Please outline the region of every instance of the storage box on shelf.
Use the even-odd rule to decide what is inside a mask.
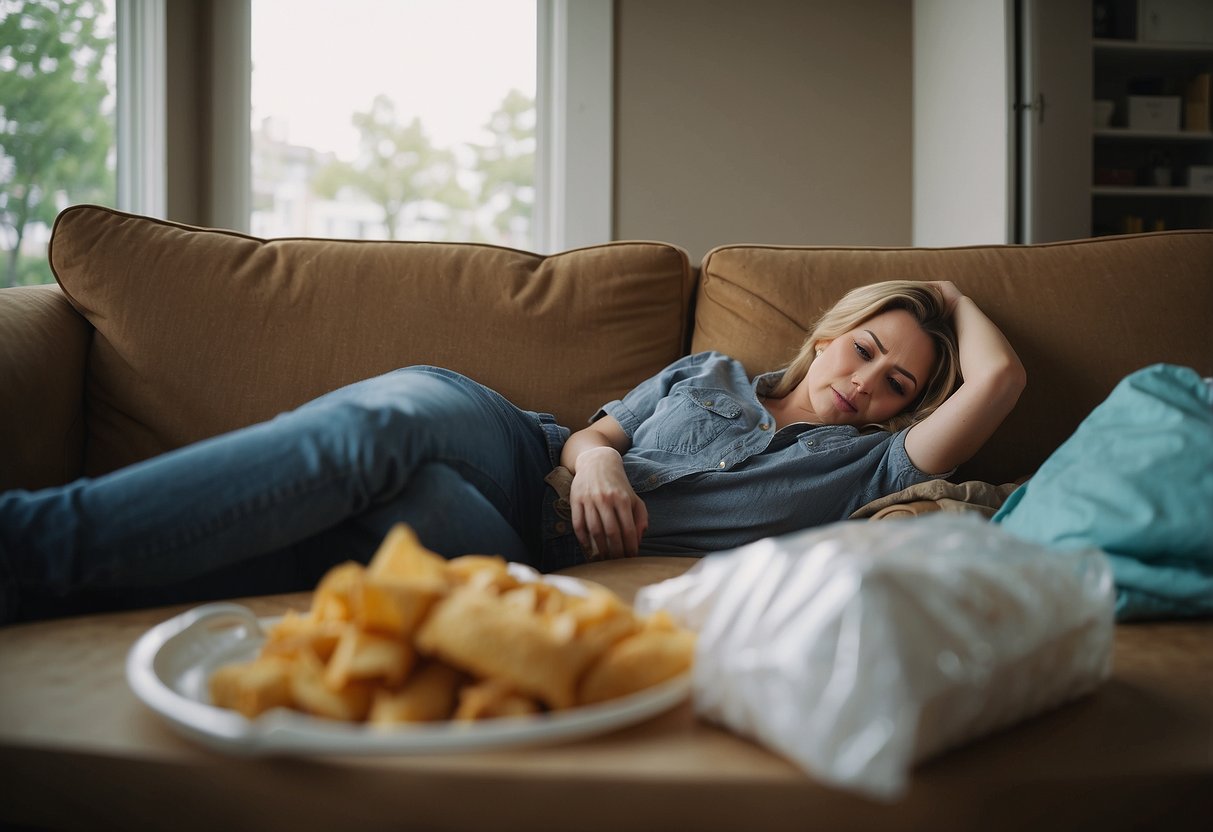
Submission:
[[[1131,95],[1126,98],[1127,124],[1129,130],[1172,132],[1179,132],[1181,125],[1182,117],[1182,99],[1178,96],[1137,96]]]
[[[1198,191],[1213,193],[1213,165],[1192,165],[1187,170],[1187,176],[1186,183],[1188,188]]]
[[[1136,0],[1136,25],[1139,39],[1146,42],[1162,42],[1166,43],[1183,42],[1213,44],[1213,5],[1206,0]]]

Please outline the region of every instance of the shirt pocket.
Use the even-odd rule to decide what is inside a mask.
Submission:
[[[675,391],[665,400],[666,407],[659,408],[650,419],[646,437],[637,436],[638,444],[646,444],[670,453],[684,455],[697,453],[714,441],[739,418],[743,411],[741,404],[723,391],[709,388],[686,388]]]

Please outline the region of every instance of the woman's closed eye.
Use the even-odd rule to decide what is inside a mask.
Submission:
[[[895,376],[889,376],[887,380],[892,391],[899,396],[904,396],[906,391],[904,386]],[[872,354],[867,347],[857,341],[853,343],[856,352],[864,361],[868,361],[872,360]]]

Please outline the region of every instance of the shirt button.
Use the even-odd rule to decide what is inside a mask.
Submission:
[[[815,444],[815,440],[806,440],[806,445],[808,446],[812,446]]]
[[[764,422],[759,425],[759,429],[763,431],[765,431],[769,430],[770,426],[769,424]]]
[[[708,407],[709,407],[713,406],[714,402],[711,400],[706,400],[702,402],[703,406]]]
[[[718,466],[718,468],[722,469],[726,467],[726,462],[725,460],[721,460]]]

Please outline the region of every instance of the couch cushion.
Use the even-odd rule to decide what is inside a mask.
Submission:
[[[70,481],[80,475],[83,455],[82,387],[92,328],[71,308],[57,285],[0,288],[0,413],[0,492],[13,488],[34,489]]]
[[[51,267],[70,302],[96,327],[86,384],[86,474],[100,473],[198,439],[262,420],[344,384],[410,364],[435,364],[469,374],[526,408],[550,412],[569,427],[580,427],[599,406],[665,366],[684,352],[693,275],[683,250],[659,243],[614,243],[547,256],[485,245],[303,239],[264,240],[226,231],[199,229],[89,205],[64,210],[55,224],[50,250]]]
[[[990,442],[953,477],[1002,484],[1032,473],[1124,376],[1147,365],[1163,362],[1193,367],[1203,375],[1213,375],[1213,230],[1159,233],[1026,246],[985,246],[945,249],[728,246],[709,251],[703,263],[691,350],[716,349],[739,358],[752,374],[782,366],[793,356],[817,316],[847,290],[866,283],[895,278],[952,280],[1003,328],[1025,364],[1029,383],[1018,405]]]

